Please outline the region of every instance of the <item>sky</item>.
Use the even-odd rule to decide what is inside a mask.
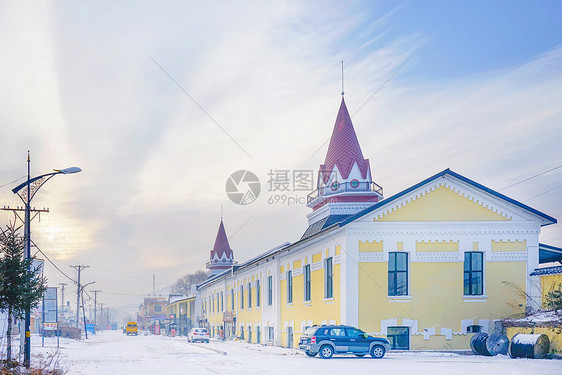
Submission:
[[[370,160],[373,178],[389,197],[447,168],[558,219],[562,218],[562,22],[562,3],[555,1],[432,1],[109,1],[87,2],[61,1],[0,1],[0,206],[22,205],[11,189],[24,180],[29,149],[32,176],[71,166],[83,168],[79,174],[57,176],[44,185],[33,199],[33,207],[50,209],[32,222],[32,239],[54,264],[47,263],[44,270],[51,286],[77,278],[72,265],[90,265],[82,273],[82,282],[95,281],[99,300],[113,307],[140,302],[143,295],[152,294],[154,274],[158,291],[174,283],[180,276],[205,268],[222,215],[236,261],[242,262],[283,243],[297,241],[306,228],[309,209],[303,203],[309,190],[273,191],[285,170],[291,178],[295,170],[316,173],[324,158],[341,98],[343,60],[345,97],[364,156]],[[240,206],[229,199],[224,186],[231,173],[240,170],[251,170],[261,181],[261,193],[254,203]],[[542,228],[540,242],[562,247],[562,223]],[[0,212],[0,225],[14,219],[9,211]]]

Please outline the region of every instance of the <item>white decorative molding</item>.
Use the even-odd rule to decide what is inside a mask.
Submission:
[[[479,324],[482,328],[481,327],[481,332],[485,333],[489,333],[489,329],[490,323],[489,319],[478,319],[478,326]]]
[[[315,271],[318,270],[323,269],[323,262],[321,261],[317,262],[316,262],[311,265],[311,271]]]
[[[387,328],[390,326],[397,326],[397,319],[387,319],[385,320],[381,320],[381,332],[385,335],[387,335]]]
[[[333,257],[333,263],[334,265],[342,263],[341,262],[341,254],[339,255],[337,255]]]
[[[383,262],[388,261],[387,255],[383,252],[359,252],[358,255],[358,262]]]
[[[405,326],[410,327],[410,331],[412,335],[417,335],[418,333],[418,320],[415,320],[403,318],[402,321],[402,325]]]
[[[446,340],[452,340],[452,338],[453,330],[449,328],[443,328],[443,326],[440,330],[440,334],[445,337]]]
[[[467,330],[468,326],[474,325],[474,323],[473,319],[464,319],[466,320],[461,320],[461,329],[460,334],[465,335],[467,334]]]
[[[527,252],[522,251],[504,252],[498,252],[494,251],[487,254],[487,261],[494,262],[517,261],[527,261]]]
[[[295,268],[292,273],[294,277],[302,275],[302,267],[298,267],[300,268]]]
[[[414,262],[464,262],[464,252],[456,252],[413,252],[411,261]]]
[[[435,327],[431,327],[429,328],[424,328],[423,331],[423,336],[425,341],[429,340],[431,336],[435,335]]]

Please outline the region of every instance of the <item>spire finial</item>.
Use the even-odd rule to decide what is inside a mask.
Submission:
[[[222,202],[220,207],[221,207],[220,213],[221,221],[223,221],[223,205]]]
[[[341,76],[342,82],[342,90],[341,94],[343,98],[344,94],[344,62],[343,59],[341,63],[342,65],[342,72]]]

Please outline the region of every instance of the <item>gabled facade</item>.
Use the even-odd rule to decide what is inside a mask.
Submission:
[[[310,325],[336,323],[357,326],[369,333],[388,337],[395,349],[468,349],[472,332],[493,332],[502,318],[521,314],[540,303],[540,290],[532,273],[539,265],[539,234],[542,226],[556,223],[555,219],[447,169],[389,198],[382,199],[382,190],[373,185],[369,163],[363,156],[346,107],[342,100],[326,160],[319,170],[318,190],[310,196],[309,227],[299,241],[272,249],[247,262],[215,275],[198,286],[197,304],[212,333],[223,329],[226,335],[235,334],[249,341],[295,347],[301,333]],[[366,189],[351,190],[362,184]],[[349,185],[349,189],[340,189],[343,184]],[[339,182],[332,190],[331,182]]]

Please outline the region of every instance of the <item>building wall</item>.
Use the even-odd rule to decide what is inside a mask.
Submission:
[[[350,324],[375,335],[387,335],[389,326],[409,326],[409,348],[414,349],[469,349],[471,335],[468,326],[478,325],[486,333],[494,327],[494,320],[524,313],[527,306],[540,296],[532,288],[530,274],[538,265],[538,237],[541,221],[526,211],[451,178],[441,178],[385,205],[341,228],[291,247],[255,264],[246,265],[225,282],[234,286],[236,297],[237,328],[243,327],[247,339],[247,327],[251,325],[255,343],[255,326],[262,327],[262,343],[267,341],[267,327],[275,327],[275,345],[289,346],[287,331],[292,327],[294,348],[305,326],[317,324]],[[404,296],[388,296],[388,261],[390,252],[408,253],[408,294]],[[465,252],[483,252],[484,294],[475,296],[464,296],[464,266]],[[247,283],[252,282],[252,298],[255,298],[255,282],[258,278],[262,285],[262,306],[258,310],[253,300],[251,309],[240,309],[239,292],[242,284],[247,299]],[[324,298],[326,258],[333,258],[334,298]],[[303,266],[311,264],[311,301],[304,301],[304,285]],[[293,272],[293,303],[287,303],[287,270]],[[267,305],[267,278],[270,274],[274,281],[274,303]],[[202,287],[202,298],[214,288],[225,280]]]

